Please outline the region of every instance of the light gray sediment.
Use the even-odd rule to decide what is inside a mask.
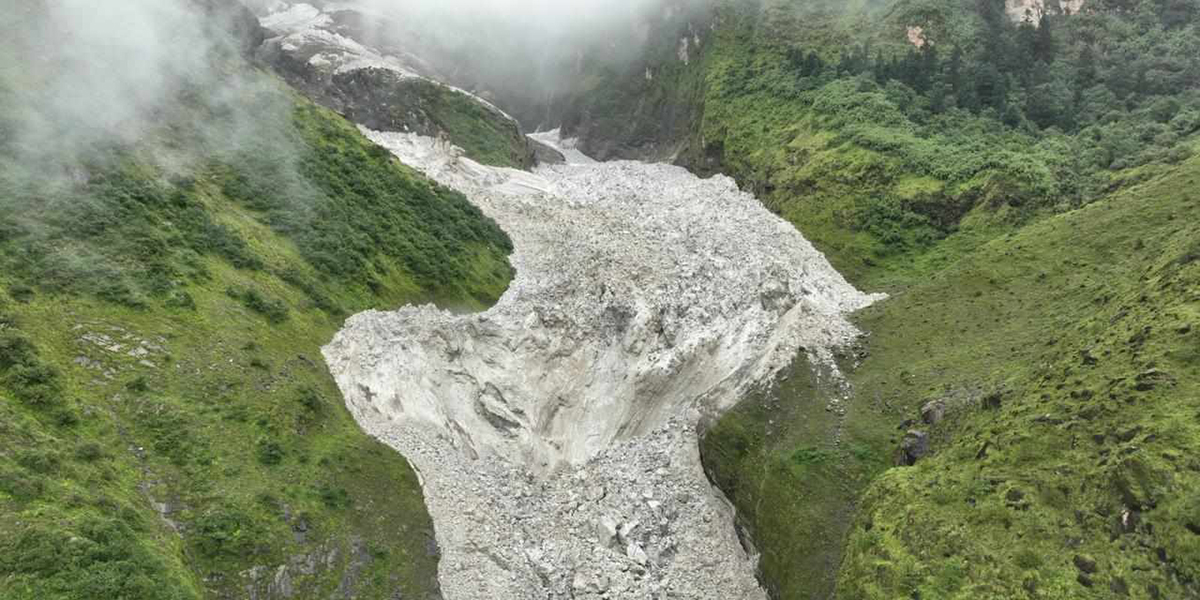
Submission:
[[[643,598],[765,599],[755,579],[755,558],[746,554],[734,530],[732,508],[705,478],[697,450],[698,424],[731,408],[748,388],[769,379],[803,350],[814,361],[829,362],[830,351],[858,334],[844,315],[875,300],[853,289],[800,234],[723,176],[702,180],[677,167],[629,162],[557,165],[531,173],[479,166],[443,142],[410,134],[367,132],[371,137],[435,179],[463,191],[514,238],[516,278],[496,307],[476,315],[456,315],[428,306],[356,315],[325,349],[326,360],[362,428],[403,453],[419,470],[443,555],[439,577],[448,599]]]

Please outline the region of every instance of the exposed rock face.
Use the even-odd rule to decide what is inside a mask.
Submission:
[[[934,425],[940,422],[944,419],[946,412],[946,403],[942,400],[935,400],[929,402],[922,406],[921,411],[922,421],[928,425]]]
[[[1053,11],[1057,11],[1061,8],[1062,13],[1071,14],[1078,13],[1084,6],[1086,0],[1006,0],[1006,12],[1013,21],[1019,22],[1028,20],[1035,25],[1039,24],[1043,16]]]
[[[406,455],[419,470],[443,554],[439,579],[448,599],[571,598],[765,598],[754,577],[754,561],[738,542],[729,505],[705,479],[697,449],[699,423],[731,407],[748,388],[774,375],[804,347],[813,361],[830,361],[830,350],[858,333],[843,315],[874,300],[854,290],[798,232],[724,177],[700,180],[679,167],[633,163],[584,164],[577,150],[560,148],[573,164],[543,167],[536,173],[481,167],[442,141],[409,134],[367,132],[371,137],[437,180],[463,190],[514,238],[517,278],[496,307],[477,315],[456,315],[426,306],[357,315],[323,352],[359,424]]]
[[[214,26],[231,35],[241,54],[246,57],[252,57],[256,50],[265,41],[266,33],[260,25],[255,15],[238,0],[191,0],[203,10],[210,21]]]
[[[534,153],[537,164],[546,165],[559,164],[563,164],[567,162],[564,154],[554,147],[540,141],[534,136],[530,136],[530,140]]]
[[[344,7],[328,12],[307,4],[280,4],[260,20],[270,35],[259,51],[259,56],[306,96],[357,123],[372,129],[411,132],[433,137],[445,137],[473,152],[477,147],[502,148],[485,157],[477,153],[475,158],[506,166],[529,168],[535,164],[535,151],[516,121],[495,106],[476,96],[417,74],[420,60],[408,55],[387,53],[353,39],[363,25],[354,10]]]
[[[925,35],[924,28],[916,25],[907,27],[907,39],[912,45],[918,48],[922,48],[928,44],[928,40]]]
[[[929,448],[929,441],[928,434],[923,431],[917,430],[909,430],[904,437],[897,453],[896,464],[902,466],[911,466],[928,454]]]
[[[624,159],[681,162],[685,155],[696,152],[696,127],[702,113],[704,69],[701,58],[709,43],[714,14],[687,1],[664,2],[670,8],[641,24],[650,40],[641,59],[605,73],[599,84],[578,95],[562,117],[563,132],[579,139],[583,151],[600,160]],[[585,73],[579,73],[580,80],[596,80]],[[704,164],[693,164],[698,170],[704,170]]]

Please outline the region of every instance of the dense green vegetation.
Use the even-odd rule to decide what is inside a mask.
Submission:
[[[148,307],[156,297],[186,304],[184,282],[207,277],[201,263],[204,256],[220,257],[239,269],[270,272],[307,291],[322,308],[336,315],[340,309],[329,300],[333,284],[388,298],[408,294],[419,289],[459,296],[481,252],[512,250],[507,237],[459,194],[432,185],[412,172],[396,165],[385,150],[362,142],[352,127],[311,104],[298,104],[291,117],[292,135],[272,134],[182,175],[157,172],[136,149],[117,149],[100,164],[87,165],[87,182],[49,178],[39,169],[14,160],[5,162],[2,206],[6,265],[16,284],[48,291],[87,292],[133,307]],[[305,264],[295,269],[259,254],[211,206],[217,197],[235,202],[234,207],[291,239]],[[484,300],[493,290],[477,290]]]
[[[723,26],[709,39],[703,67],[706,77],[703,114],[688,163],[706,166],[717,155],[718,167],[735,175],[828,252],[836,266],[854,277],[876,282],[949,235],[965,228],[983,240],[1043,213],[1081,206],[1121,183],[1135,166],[1149,172],[1183,160],[1192,152],[1183,139],[1200,128],[1200,97],[1195,90],[1200,33],[1173,15],[1171,3],[1140,2],[1136,16],[1104,6],[1082,15],[1045,17],[1043,28],[1009,22],[999,2],[902,2],[876,7],[825,8],[822,3],[777,3],[754,11],[726,9]],[[919,51],[908,44],[904,25],[923,25],[929,44]],[[1157,83],[1130,85],[1127,73],[1144,73]],[[859,43],[829,45],[825,37],[832,32]],[[1063,100],[1040,88],[1061,85]],[[995,71],[995,85],[988,87],[986,74]]]
[[[863,315],[861,324],[873,333],[869,355],[852,377],[865,420],[889,419],[898,427],[928,401],[942,400],[948,407],[947,420],[925,429],[933,436],[933,456],[910,467],[889,470],[869,487],[852,530],[840,576],[839,595],[846,598],[957,597],[1101,598],[1188,598],[1200,595],[1200,540],[1195,490],[1200,486],[1200,413],[1196,401],[1200,385],[1200,264],[1195,257],[1200,224],[1192,217],[1200,207],[1200,160],[1192,159],[1172,171],[1083,208],[1042,221],[982,246],[950,267]],[[895,431],[874,440],[893,448],[903,431]]]
[[[441,84],[420,80],[408,84],[416,87],[420,107],[424,107],[433,122],[455,144],[463,148],[467,156],[483,164],[521,169],[531,167],[528,142],[516,124],[497,111],[482,104],[477,100]]]
[[[699,65],[705,77],[702,114],[684,162],[701,171],[724,169],[796,225],[858,285],[894,296],[859,317],[870,338],[840,361],[854,394],[839,406],[836,379],[812,376],[799,364],[785,381],[745,403],[711,429],[702,449],[713,478],[731,498],[761,551],[763,580],[778,598],[913,598],[1184,598],[1197,597],[1195,513],[1197,422],[1197,348],[1196,191],[1197,33],[1189,2],[1091,3],[1083,15],[1049,15],[1040,28],[1007,20],[1001,2],[901,2],[775,3],[725,10]],[[930,435],[932,456],[897,468],[897,451],[910,428]],[[935,426],[922,423],[919,408],[931,400],[946,403],[949,416]],[[933,45],[919,51],[908,42],[908,26],[919,25]]]
[[[833,392],[805,379],[806,365],[781,387],[745,404],[719,424],[705,440],[705,459],[757,535],[768,580],[782,598],[823,597],[836,584],[841,598],[958,597],[1109,598],[1128,588],[1132,597],[1190,598],[1196,594],[1195,563],[1200,558],[1193,500],[1200,472],[1193,457],[1200,442],[1200,416],[1196,409],[1200,315],[1195,254],[1197,194],[1200,162],[1193,158],[1173,171],[1081,209],[1044,220],[987,244],[861,315],[860,325],[873,334],[863,352],[844,361],[854,393],[843,418],[824,409]],[[933,439],[933,456],[910,467],[893,468],[895,453],[906,430],[921,429]],[[920,422],[919,407],[938,400],[948,405],[948,419],[931,427]],[[1096,573],[1080,573],[1075,556],[1100,564]],[[856,519],[851,510],[866,489]],[[841,564],[842,542],[854,518]]]
[[[132,600],[244,597],[289,584],[299,598],[426,598],[436,593],[436,547],[415,474],[403,458],[358,430],[318,354],[350,312],[428,300],[462,310],[479,309],[499,297],[511,276],[509,239],[460,194],[435,185],[359,135],[353,124],[296,96],[270,77],[235,61],[217,64],[229,84],[218,96],[187,89],[138,136],[60,152],[49,139],[30,137],[31,122],[16,70],[0,70],[0,128],[17,135],[0,135],[0,509],[0,597],[15,600],[122,598]]]
[[[366,68],[335,74],[328,84],[315,83],[323,78],[314,74],[307,63],[299,64],[281,55],[274,64],[281,74],[315,101],[336,110],[351,120],[372,129],[384,131],[407,131],[447,140],[463,149],[466,156],[482,164],[521,169],[531,168],[534,163],[531,147],[519,125],[500,110],[458,89],[425,78],[404,76],[386,69]]]

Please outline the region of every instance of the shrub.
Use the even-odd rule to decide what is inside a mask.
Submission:
[[[15,284],[9,288],[9,293],[14,300],[23,303],[28,303],[33,299],[35,292],[33,288],[24,284]]]
[[[181,465],[187,464],[189,460],[202,461],[208,456],[207,449],[192,431],[192,423],[186,414],[166,401],[144,401],[137,409],[137,422],[148,438],[150,448],[169,459],[172,464]]]
[[[265,534],[261,526],[250,514],[236,506],[221,504],[209,508],[194,523],[194,535],[189,539],[201,555],[208,558],[243,558],[251,556],[257,551],[258,541]]]
[[[196,311],[196,306],[195,301],[191,294],[185,290],[175,290],[170,292],[164,301],[164,305],[169,308],[175,308]]]
[[[278,441],[268,438],[261,438],[256,445],[256,455],[257,459],[261,464],[269,466],[274,466],[282,463],[285,455],[284,449]]]
[[[125,384],[126,389],[132,392],[136,392],[143,393],[149,391],[150,387],[147,379],[143,376],[139,376]]]
[[[1042,566],[1043,562],[1042,557],[1035,551],[1028,549],[1023,549],[1018,551],[1014,558],[1014,563],[1020,568],[1024,570],[1032,570],[1037,569]]]
[[[51,365],[39,361],[18,364],[8,369],[0,382],[11,390],[14,396],[29,406],[36,408],[50,408],[61,404],[61,388],[58,370]]]
[[[0,540],[0,579],[29,582],[28,589],[43,590],[43,597],[84,598],[121,598],[141,600],[193,600],[197,598],[136,535],[132,528],[121,520],[91,516],[74,526],[67,524],[26,524],[13,536]]]
[[[66,406],[58,406],[51,413],[51,417],[54,424],[60,427],[67,428],[76,426],[80,423],[80,419],[78,413],[70,407]]]
[[[58,454],[52,450],[30,449],[18,453],[16,459],[17,463],[23,467],[33,472],[41,474],[52,474],[56,472],[61,464],[61,460]]]
[[[318,489],[318,496],[326,507],[332,509],[345,509],[350,507],[352,503],[348,492],[344,488],[326,483],[321,485]]]
[[[831,456],[828,451],[818,448],[809,446],[799,448],[791,455],[790,459],[793,464],[800,466],[823,463],[829,460]]]
[[[6,370],[17,365],[25,364],[33,359],[34,353],[34,348],[31,342],[17,331],[10,328],[0,327],[0,371]]]
[[[297,401],[304,410],[309,413],[314,415],[322,413],[324,409],[324,400],[314,388],[306,386],[300,390],[297,396]]]
[[[46,487],[45,480],[41,477],[29,474],[20,470],[0,471],[0,490],[18,500],[23,501],[29,501],[40,497],[44,492]]]
[[[281,324],[289,319],[289,310],[286,304],[281,300],[268,298],[254,288],[230,287],[225,291],[228,296],[239,301],[249,309],[266,317],[271,324]]]
[[[75,450],[75,457],[79,460],[86,462],[94,462],[104,457],[104,452],[100,444],[93,442],[86,442],[77,446]]]

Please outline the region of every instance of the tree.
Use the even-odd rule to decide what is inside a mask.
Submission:
[[[918,77],[915,88],[922,93],[928,91],[933,84],[939,77],[940,63],[936,47],[932,45],[926,45],[921,52],[918,73]]]
[[[1200,8],[1194,0],[1163,0],[1160,12],[1160,18],[1164,28],[1184,27],[1200,18]]]
[[[1049,15],[1045,15],[1037,28],[1033,42],[1032,52],[1034,59],[1043,63],[1048,64],[1054,61],[1056,50],[1056,46],[1054,36],[1054,24],[1056,21],[1056,17]]]
[[[1074,127],[1074,111],[1073,106],[1074,94],[1066,82],[1058,78],[1047,78],[1049,80],[1030,89],[1026,100],[1025,113],[1027,117],[1041,128],[1056,126],[1065,131],[1071,131]]]
[[[980,64],[975,78],[977,98],[981,106],[994,108],[998,113],[1003,114],[1006,102],[1008,90],[1006,77],[992,64],[987,62]]]
[[[1082,90],[1089,88],[1096,83],[1097,74],[1096,63],[1094,52],[1090,44],[1083,45],[1078,59],[1076,63],[1074,83],[1076,89]]]
[[[963,70],[963,53],[960,47],[956,46],[952,51],[951,56],[946,67],[946,81],[949,85],[953,94],[958,96],[964,93]]]

